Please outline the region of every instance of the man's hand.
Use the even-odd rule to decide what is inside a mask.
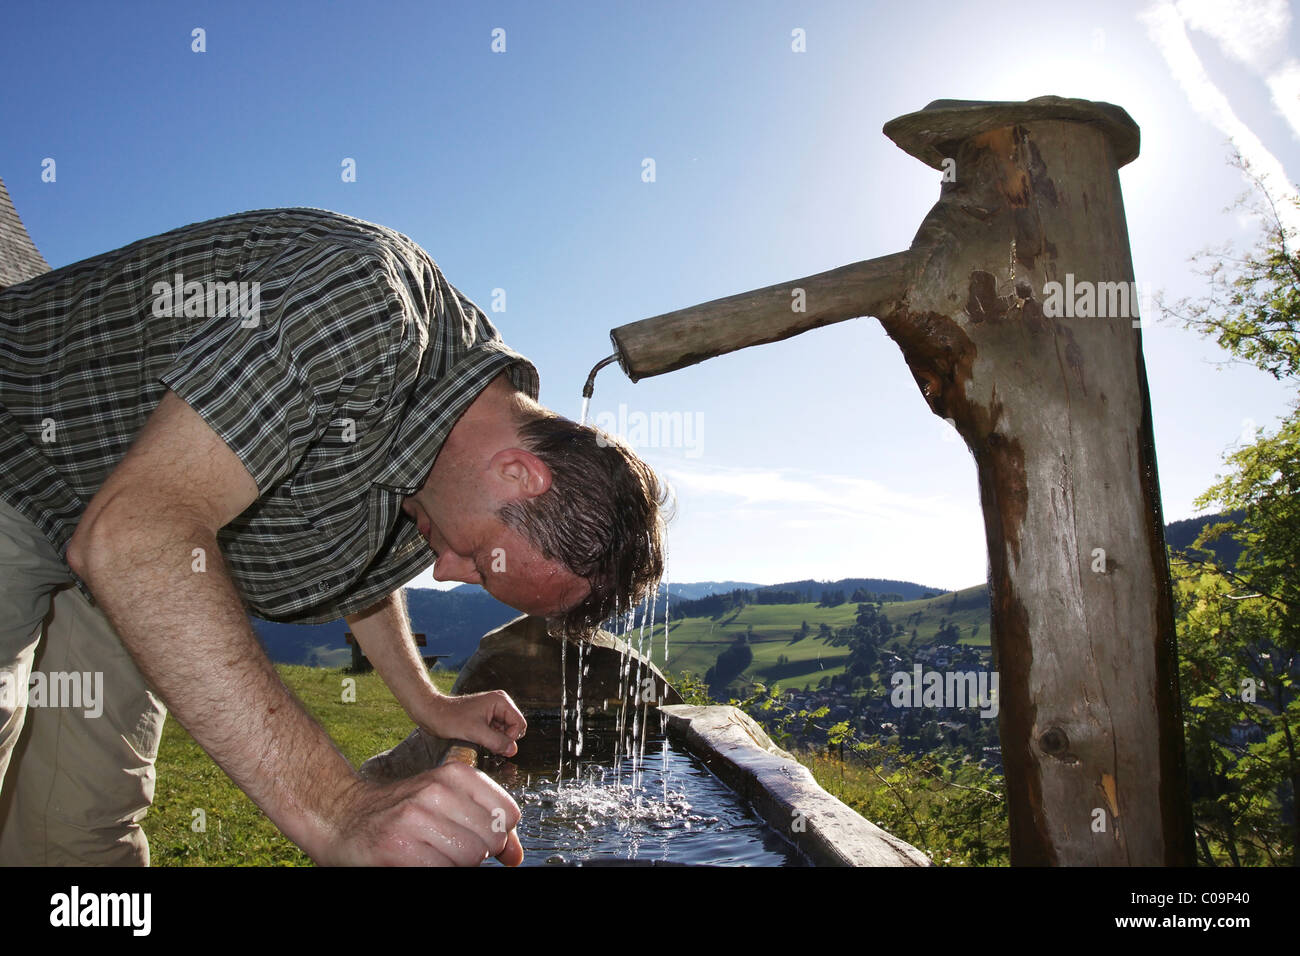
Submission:
[[[527,724],[521,712],[506,692],[496,690],[461,696],[443,696],[432,699],[426,704],[420,723],[423,730],[445,739],[461,739],[482,745],[494,753],[507,757],[513,757],[519,750],[516,741],[525,735]]]
[[[507,693],[500,690],[450,698],[434,686],[412,637],[403,592],[397,591],[363,611],[346,618],[363,651],[415,723],[428,733],[444,739],[461,739],[484,746],[494,753],[509,757],[517,753],[516,740],[523,737],[527,727],[525,718]]]
[[[489,778],[465,764],[451,762],[439,768],[409,779],[387,784],[361,784],[350,797],[348,809],[341,818],[339,835],[317,858],[318,862],[335,865],[441,865],[476,866],[491,856],[508,866],[517,866],[523,859],[523,850],[515,830],[521,813],[511,797]]]

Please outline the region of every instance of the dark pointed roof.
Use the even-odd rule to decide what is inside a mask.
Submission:
[[[13,285],[49,271],[50,267],[32,241],[14,207],[4,182],[0,179],[0,288]]]

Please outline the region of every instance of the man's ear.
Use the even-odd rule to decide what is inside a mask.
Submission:
[[[524,449],[515,447],[500,450],[492,458],[489,465],[489,472],[506,486],[505,497],[536,497],[549,489],[552,479],[551,470],[539,457]]]

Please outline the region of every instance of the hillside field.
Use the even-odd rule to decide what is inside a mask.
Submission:
[[[668,637],[668,660],[665,668],[662,624],[656,628],[652,659],[671,675],[689,672],[702,677],[720,653],[753,627],[750,642],[754,660],[743,676],[749,680],[780,684],[789,689],[814,688],[822,678],[842,674],[848,659],[848,647],[833,645],[817,635],[822,623],[834,630],[854,624],[858,604],[847,602],[835,607],[821,607],[814,603],[763,605],[749,605],[716,618],[696,617],[673,621]],[[957,626],[962,643],[988,648],[990,632],[987,586],[980,585],[931,598],[884,604],[882,609],[892,625],[904,625],[904,633],[889,643],[902,647],[931,644],[944,621]],[[798,634],[804,621],[809,624],[809,635],[801,640]],[[780,655],[789,661],[778,665]]]

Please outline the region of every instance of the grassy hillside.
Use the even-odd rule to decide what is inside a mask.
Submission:
[[[498,601],[478,586],[462,585],[449,590],[406,588],[409,614],[414,632],[427,634],[426,654],[444,655],[446,667],[457,668],[475,651],[483,635],[518,616],[520,612]],[[271,622],[253,617],[252,624],[271,660],[277,663],[309,665],[315,667],[344,667],[351,662],[351,648],[345,643],[346,621],[339,619],[322,625],[306,625]],[[661,585],[657,606],[663,607],[665,589],[671,593],[673,602],[698,598],[708,594],[760,587],[742,582],[724,581]]]
[[[778,682],[789,688],[815,687],[822,678],[842,674],[848,658],[848,647],[835,647],[819,635],[823,623],[833,630],[854,624],[858,606],[852,602],[829,608],[807,603],[782,605],[749,605],[716,618],[696,617],[674,622],[669,634],[667,670],[674,675],[689,672],[702,676],[719,656],[739,636],[748,633],[754,661],[742,676],[749,681]],[[903,625],[904,633],[890,642],[904,647],[931,644],[944,621],[957,626],[962,643],[988,647],[990,636],[987,585],[980,585],[931,598],[883,604],[883,611],[893,625]],[[655,640],[654,661],[663,665],[662,628]],[[808,637],[799,638],[804,621],[809,625]]]
[[[475,650],[482,635],[514,618],[520,613],[495,600],[478,586],[462,585],[448,591],[408,587],[407,595],[413,630],[427,634],[426,654],[446,655],[446,666],[457,667]],[[877,578],[846,578],[835,581],[798,580],[769,585],[732,581],[676,582],[662,586],[655,606],[662,608],[665,589],[672,594],[672,604],[737,590],[794,591],[819,599],[826,590],[840,589],[847,595],[860,587],[874,594],[900,594],[910,600],[893,605],[905,616],[921,610],[923,615],[907,628],[918,627],[918,642],[928,643],[940,622],[929,613],[932,608],[944,609],[943,597],[932,599],[937,605],[919,598],[935,589],[911,582]],[[277,663],[304,664],[320,667],[344,667],[352,655],[343,638],[348,625],[340,619],[323,625],[299,625],[268,622],[253,617],[253,625],[270,658]],[[834,628],[850,623],[855,608],[818,609],[813,605],[791,605],[786,608],[807,608],[810,616],[790,617],[805,611],[777,612],[772,618],[747,618],[743,625],[754,622],[756,627],[797,629],[805,618],[815,632],[822,621]],[[1205,524],[1222,519],[1235,519],[1240,516],[1211,514],[1166,525],[1167,542],[1174,548],[1187,548]],[[703,648],[686,654],[680,668],[703,673],[716,657],[717,649],[710,657]],[[1213,545],[1220,560],[1232,566],[1241,547],[1226,537]],[[979,616],[953,619],[963,630],[964,639]],[[693,644],[700,631],[688,619],[683,634]],[[977,590],[983,596],[987,588],[979,586],[958,592],[963,600]],[[977,643],[988,642],[986,614]],[[892,622],[900,619],[892,609],[888,612]],[[820,665],[828,667],[824,654]],[[988,598],[980,597],[986,609]],[[722,637],[716,631],[709,639]]]
[[[282,835],[244,793],[238,789],[171,715],[165,725],[157,762],[158,779],[154,805],[142,825],[150,840],[152,865],[222,866],[243,865],[270,866],[309,866],[312,861]],[[278,664],[277,670],[354,765],[398,743],[412,730],[412,723],[377,674],[349,675],[340,670]],[[356,679],[356,702],[342,702],[343,678]],[[449,690],[455,674],[438,672],[432,676],[441,690]],[[196,808],[206,814],[206,832],[193,832]]]

